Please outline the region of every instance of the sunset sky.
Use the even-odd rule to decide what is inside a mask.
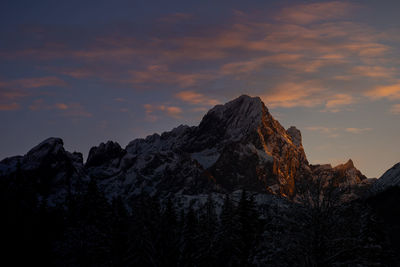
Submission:
[[[377,177],[400,160],[400,1],[286,1],[237,0],[223,1],[150,1],[30,1],[0,1],[0,158],[26,153],[32,147],[47,137],[54,136],[63,138],[66,149],[80,151],[86,157],[90,147],[108,140],[118,141],[123,147],[131,140],[157,132],[167,131],[181,124],[197,125],[207,110],[217,104],[226,102],[242,94],[260,96],[276,119],[286,128],[293,124],[302,131],[304,147],[310,163],[342,163],[351,158],[359,169],[369,177]]]

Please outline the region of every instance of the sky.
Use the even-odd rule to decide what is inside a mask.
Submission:
[[[302,131],[304,149],[311,164],[330,163],[334,166],[351,158],[359,169],[369,177],[378,177],[400,160],[400,21],[399,16],[400,2],[395,0],[323,1],[267,1],[263,0],[179,1],[127,1],[42,1],[2,0],[0,7],[0,158],[24,154],[35,145],[50,136],[61,137],[67,150],[82,152],[86,158],[90,147],[109,140],[117,141],[124,147],[133,139],[169,130],[181,124],[197,125],[208,109],[244,94],[261,97],[273,116],[286,128],[293,125]]]

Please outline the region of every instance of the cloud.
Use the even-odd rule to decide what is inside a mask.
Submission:
[[[373,89],[366,92],[365,95],[372,99],[377,99],[386,98],[390,100],[393,99],[400,99],[400,81],[397,82],[397,83],[389,85],[378,86]]]
[[[345,131],[350,133],[357,134],[361,134],[367,132],[372,131],[372,128],[346,128]]]
[[[17,110],[21,107],[20,106],[18,103],[14,102],[10,103],[0,103],[0,111],[10,111]]]
[[[389,68],[380,66],[357,66],[352,69],[352,72],[355,74],[367,77],[374,78],[391,78],[395,75],[395,71],[397,71],[393,68]]]
[[[60,103],[58,104],[56,104],[55,107],[62,111],[62,115],[66,117],[82,118],[83,117],[88,118],[93,116],[93,114],[87,111],[84,106],[83,106],[79,103],[69,103],[68,105]]]
[[[345,132],[355,134],[360,134],[368,132],[374,130],[371,128],[353,128],[355,127],[349,128],[340,128],[334,127],[316,126],[305,127],[305,130],[318,132],[327,136],[333,138],[339,137],[341,132]]]
[[[276,107],[284,107],[288,108],[301,106],[302,107],[312,107],[317,106],[323,104],[323,93],[326,89],[317,82],[313,81],[305,81],[303,82],[286,82],[279,84],[275,87],[269,92],[261,96],[261,97],[268,106],[273,108]]]
[[[26,92],[22,90],[18,89],[5,88],[4,86],[6,85],[5,83],[0,81],[0,111],[11,111],[20,109],[21,107],[20,103],[18,101],[28,96],[30,95]]]
[[[326,20],[336,19],[345,17],[351,13],[356,7],[355,5],[347,2],[337,1],[330,1],[332,2],[317,3],[305,4],[293,5],[289,7],[283,8],[282,12],[276,17],[278,20],[289,23],[300,24],[307,24],[319,21]]]
[[[26,89],[43,87],[52,86],[66,86],[67,84],[66,82],[59,78],[54,76],[49,76],[45,77],[22,78],[19,79],[4,81],[0,81],[0,91],[2,87],[3,88],[8,88],[8,93],[10,96],[13,94],[17,96],[27,95],[27,93],[20,90],[15,90],[18,89]],[[12,90],[14,92],[11,92],[11,88]]]
[[[29,107],[30,110],[35,111],[41,111],[45,110],[50,111],[59,111],[61,116],[67,117],[78,118],[88,118],[93,116],[93,114],[87,111],[83,105],[79,103],[74,102],[70,103],[62,103],[48,104],[42,99],[36,99]]]
[[[55,106],[55,108],[62,110],[66,110],[70,108],[67,104],[63,103],[57,103],[53,106]]]
[[[18,87],[27,88],[34,88],[50,86],[65,86],[66,82],[57,77],[51,76],[53,77],[48,77],[28,78],[24,78],[10,82],[13,84]]]
[[[349,105],[355,102],[355,101],[354,97],[348,94],[335,94],[328,100],[327,101],[325,105],[326,109],[326,111],[336,112],[340,111],[340,109],[341,107]]]
[[[211,78],[211,75],[204,74],[198,73],[181,73],[169,71],[167,65],[149,65],[146,70],[138,71],[131,71],[130,73],[132,77],[128,82],[136,84],[156,83],[161,84],[175,84],[183,88],[190,87],[196,85],[199,81],[203,80],[207,80]]]
[[[158,105],[148,104],[144,104],[143,106],[145,110],[146,116],[146,118],[150,121],[157,121],[163,113],[165,113],[169,116],[175,118],[181,118],[182,110],[180,107],[165,105],[164,104]]]
[[[275,17],[262,15],[247,14],[243,11],[235,10],[235,15],[219,24],[199,23],[181,23],[178,31],[174,30],[176,25],[163,25],[192,19],[192,15],[183,13],[171,14],[154,21],[154,25],[147,25],[145,31],[135,30],[130,23],[117,28],[110,25],[95,33],[87,29],[69,28],[75,38],[59,36],[52,33],[53,29],[42,29],[46,37],[43,42],[34,47],[28,45],[19,47],[9,53],[6,57],[21,60],[35,60],[42,65],[51,66],[45,70],[51,74],[41,78],[23,79],[11,85],[23,89],[47,86],[63,86],[67,83],[61,79],[64,75],[77,79],[96,79],[105,82],[114,88],[118,86],[136,89],[169,90],[174,87],[170,93],[175,94],[177,88],[184,90],[177,98],[187,103],[200,106],[200,101],[209,106],[214,105],[219,101],[205,95],[201,88],[218,87],[222,94],[233,95],[248,87],[257,92],[264,90],[262,97],[270,107],[292,108],[297,107],[322,108],[326,111],[335,112],[358,101],[357,94],[364,94],[368,88],[351,93],[341,90],[343,84],[359,81],[365,77],[376,79],[390,79],[396,75],[397,71],[384,63],[393,50],[385,34],[363,23],[357,23],[350,16],[352,12],[360,7],[349,2],[329,1],[321,3],[301,4],[289,4],[282,8],[274,10]],[[69,64],[57,68],[61,59]],[[275,77],[291,77],[291,79],[279,79]],[[24,38],[31,38],[22,34]]]
[[[306,130],[311,131],[315,131],[320,133],[326,135],[331,138],[335,138],[339,136],[339,132],[338,134],[339,128],[330,127],[320,126],[308,126],[310,127],[305,127]]]
[[[179,99],[187,103],[194,105],[214,106],[220,103],[218,100],[208,97],[203,94],[193,91],[184,91],[177,93],[175,96]]]
[[[256,58],[247,61],[235,62],[224,64],[221,68],[221,73],[224,75],[236,75],[257,72],[261,71],[264,66],[274,64],[278,64],[281,66],[289,68],[293,68],[294,64],[300,60],[303,56],[299,54],[290,54],[284,53],[282,54],[278,54],[264,57]]]

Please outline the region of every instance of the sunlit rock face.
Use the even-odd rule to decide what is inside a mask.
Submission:
[[[365,176],[354,166],[353,162],[350,158],[346,163],[333,167],[329,164],[317,165],[310,165],[312,171],[314,183],[318,183],[322,188],[326,188],[332,186],[341,190],[341,194],[340,199],[343,201],[347,201],[355,199],[367,191],[370,186],[374,183],[376,179],[369,179]]]
[[[116,153],[109,153],[108,162],[104,162],[101,166],[92,166],[92,156],[89,155],[87,166],[90,175],[102,177],[101,184],[110,192],[121,192],[135,194],[143,190],[152,192],[167,188],[176,192],[189,193],[205,191],[211,188],[224,192],[229,192],[239,189],[246,189],[259,192],[268,192],[290,197],[296,193],[296,181],[312,175],[301,143],[301,133],[294,127],[290,128],[288,132],[273,118],[260,98],[243,95],[236,99],[223,105],[217,105],[207,113],[197,127],[180,126],[169,132],[149,136],[145,139],[138,139],[131,142],[120,155]],[[105,151],[103,147],[92,151]]]
[[[230,190],[241,188],[259,191],[266,191],[291,197],[295,192],[295,181],[303,175],[309,175],[309,170],[307,160],[301,144],[301,135],[293,137],[273,118],[264,104],[258,97],[242,96],[226,104],[218,106],[209,111],[200,124],[199,129],[206,134],[217,130],[220,157],[210,169],[217,182]]]
[[[56,184],[56,188],[65,195],[74,182],[79,183],[90,178],[94,179],[109,198],[119,196],[128,199],[137,195],[143,191],[153,194],[159,193],[184,195],[205,194],[211,191],[225,193],[241,189],[245,189],[261,193],[269,193],[293,199],[300,193],[299,186],[321,180],[325,182],[334,180],[335,186],[367,184],[364,176],[356,169],[351,161],[333,168],[329,165],[309,165],[302,144],[301,132],[293,126],[286,130],[272,116],[260,98],[243,95],[223,105],[217,105],[206,114],[198,126],[191,127],[182,125],[168,132],[150,135],[144,139],[135,139],[122,149],[118,143],[109,141],[91,149],[85,164],[83,166],[82,154],[64,151],[62,139],[51,138],[38,145],[24,156],[5,159],[0,164],[0,175],[8,177],[15,173],[17,161],[23,170],[44,170],[47,179]]]

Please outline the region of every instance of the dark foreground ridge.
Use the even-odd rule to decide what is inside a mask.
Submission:
[[[260,98],[243,95],[223,105],[217,105],[206,114],[198,126],[191,127],[182,125],[170,131],[134,140],[123,149],[118,143],[109,141],[91,149],[84,165],[81,153],[65,151],[61,138],[49,138],[30,150],[26,155],[7,158],[0,162],[0,179],[1,207],[6,219],[2,220],[3,242],[9,249],[8,255],[20,264],[36,262],[45,265],[70,266],[194,266],[213,265],[244,266],[248,265],[269,266],[392,266],[398,263],[399,237],[398,207],[391,204],[399,199],[400,172],[399,163],[377,180],[368,179],[356,168],[351,160],[338,166],[309,164],[302,145],[301,132],[293,126],[286,130],[272,116]],[[22,254],[30,257],[13,256]]]

